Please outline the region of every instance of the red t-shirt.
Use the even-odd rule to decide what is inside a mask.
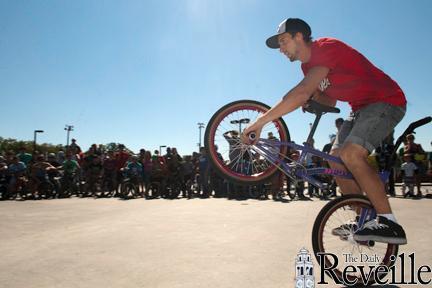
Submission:
[[[382,71],[376,67],[364,56],[353,48],[339,40],[332,38],[320,38],[313,42],[311,48],[311,57],[308,63],[302,63],[301,67],[305,76],[311,67],[322,66],[329,68],[330,70],[327,76],[320,84],[318,88],[320,90],[330,97],[337,100],[348,102],[354,111],[373,103],[379,102],[383,102],[398,106],[405,106],[406,102],[405,95],[397,83]]]
[[[129,154],[128,153],[124,151],[121,151],[117,153],[116,158],[116,169],[119,170],[124,167],[129,158]]]

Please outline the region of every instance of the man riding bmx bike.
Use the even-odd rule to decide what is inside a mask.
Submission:
[[[300,107],[307,105],[307,101],[312,98],[316,101],[329,106],[334,106],[337,100],[348,102],[352,108],[352,113],[344,122],[341,128],[338,132],[330,154],[341,158],[345,164],[330,163],[332,168],[351,172],[356,180],[336,178],[337,183],[344,194],[360,194],[364,191],[372,203],[377,213],[377,218],[365,223],[361,229],[355,232],[354,237],[355,241],[374,241],[392,244],[407,244],[407,239],[404,230],[397,222],[392,212],[383,183],[376,172],[367,162],[367,157],[404,117],[406,109],[406,101],[405,96],[398,84],[382,71],[376,67],[365,57],[353,48],[339,40],[332,38],[320,38],[314,41],[311,37],[311,28],[305,21],[295,18],[290,18],[283,21],[278,27],[277,34],[267,39],[266,43],[269,48],[279,49],[291,62],[300,61],[304,77],[295,87],[288,92],[278,104],[262,115],[253,123],[244,130],[241,136],[242,143],[251,144],[258,140],[250,140],[248,134],[255,132],[258,139],[264,125]],[[334,229],[333,234],[344,233],[349,225],[353,225],[356,231],[356,222],[351,222]]]

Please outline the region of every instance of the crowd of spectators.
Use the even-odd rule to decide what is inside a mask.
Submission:
[[[150,191],[152,181],[166,185],[171,181],[178,181],[181,185],[182,196],[190,198],[195,195],[204,198],[213,197],[243,198],[248,197],[252,188],[230,184],[222,178],[212,169],[204,148],[201,148],[199,153],[195,152],[191,155],[181,156],[175,147],[167,147],[165,155],[160,155],[158,150],[152,151],[141,149],[137,155],[126,149],[124,145],[119,145],[114,149],[106,151],[102,145],[93,144],[87,151],[83,151],[74,138],[66,151],[61,150],[56,153],[50,153],[46,155],[37,151],[31,154],[23,147],[16,151],[0,151],[0,178],[7,179],[8,191],[13,193],[16,188],[17,175],[27,173],[31,189],[35,192],[45,173],[51,170],[60,170],[66,173],[79,173],[87,181],[95,181],[99,178],[110,178],[117,186],[128,171],[139,174],[142,191]],[[415,138],[413,134],[408,134],[398,154],[398,160],[392,170],[391,180],[402,181],[403,197],[422,197],[421,183],[432,173],[431,153],[426,153],[420,144],[415,143]],[[394,147],[392,138],[388,137],[369,157],[370,162],[378,171],[386,169],[385,165]],[[267,186],[263,185],[259,193],[255,191],[252,195],[257,195],[266,200],[271,193],[273,200],[280,200],[280,191],[290,183],[279,173]],[[318,157],[307,157],[305,165],[311,167],[323,165]],[[330,142],[323,147],[323,152],[329,152],[336,137],[333,133],[330,137]],[[316,188],[308,185],[308,195],[319,194]],[[328,179],[335,197],[336,185],[334,180]],[[394,181],[390,181],[389,194],[394,194]],[[342,118],[336,120],[336,129],[340,128]],[[294,160],[298,155],[298,151],[292,151],[291,156]],[[193,193],[184,185],[193,185],[195,188]],[[303,191],[298,191],[299,196],[304,197]],[[299,190],[305,190],[305,185]]]

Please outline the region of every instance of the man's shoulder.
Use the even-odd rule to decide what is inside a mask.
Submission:
[[[342,41],[338,39],[329,37],[320,37],[322,38],[317,38],[317,39],[313,41],[313,46],[318,49],[325,48],[351,48],[349,45]]]

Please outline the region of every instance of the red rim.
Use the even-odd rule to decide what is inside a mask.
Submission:
[[[266,112],[268,109],[257,104],[248,104],[241,103],[229,107],[221,113],[214,119],[210,128],[209,138],[209,151],[210,155],[218,169],[230,177],[232,177],[244,182],[252,182],[259,181],[273,174],[277,167],[273,166],[257,174],[251,175],[247,175],[234,171],[227,165],[217,157],[217,153],[215,147],[215,137],[216,131],[222,121],[230,114],[236,111],[245,110],[250,110],[262,113]],[[281,141],[288,141],[286,132],[279,120],[273,122],[279,134]],[[287,148],[286,146],[281,146],[281,154],[285,155]]]

